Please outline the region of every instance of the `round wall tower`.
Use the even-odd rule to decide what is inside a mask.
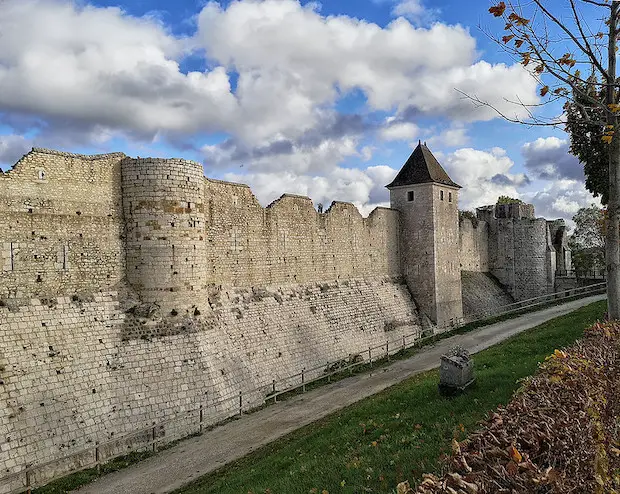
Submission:
[[[204,264],[205,254],[204,232],[205,224],[203,201],[204,197],[204,178],[202,164],[179,159],[125,158],[122,164],[123,205],[126,223],[126,268],[128,281],[139,294],[144,302],[153,302],[161,305],[163,315],[173,311],[180,313],[195,304],[191,293],[201,289],[204,282],[204,274],[201,268]]]

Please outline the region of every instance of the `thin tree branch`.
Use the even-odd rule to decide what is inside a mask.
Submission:
[[[611,8],[610,7],[612,6],[608,3],[603,3],[597,2],[593,0],[580,0],[583,1],[585,3],[587,3],[601,7]]]
[[[605,78],[608,78],[607,72],[596,57],[595,57],[594,53],[580,43],[576,36],[558,19],[547,9],[543,6],[541,0],[532,0],[552,22],[553,22],[570,37],[573,42],[591,59],[591,61],[597,68]]]
[[[516,118],[512,118],[508,116],[493,105],[486,101],[481,100],[476,96],[472,96],[457,88],[453,88],[458,92],[463,95],[465,99],[468,99],[476,104],[477,107],[487,107],[493,110],[501,117],[507,121],[521,124],[529,126],[538,126],[557,127],[561,125],[565,125],[565,122],[558,120],[554,122],[543,122],[540,118],[534,117],[534,121],[530,122]]]

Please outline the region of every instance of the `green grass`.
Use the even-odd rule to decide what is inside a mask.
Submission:
[[[569,345],[580,337],[584,328],[603,316],[607,304],[601,301],[555,319],[475,355],[477,384],[465,394],[451,399],[442,397],[437,393],[438,373],[434,371],[418,375],[326,418],[301,429],[179,490],[177,494],[203,493],[306,494],[326,490],[330,493],[390,493],[401,480],[418,481],[424,472],[436,471],[441,453],[449,449],[452,436],[463,437],[473,430],[487,412],[508,401],[519,385],[518,380],[534,373],[538,363],[557,348]]]
[[[149,450],[142,452],[133,452],[127,455],[113,459],[105,464],[101,465],[99,471],[95,468],[85,469],[52,482],[40,488],[33,490],[33,494],[62,494],[75,489],[92,481],[101,476],[127,467],[132,464],[145,459],[155,454]]]

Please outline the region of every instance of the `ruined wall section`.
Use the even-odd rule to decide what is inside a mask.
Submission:
[[[551,254],[548,243],[547,226],[546,220],[542,218],[534,219],[497,218],[491,225],[490,234],[490,252],[492,273],[513,297],[517,301],[544,295],[551,291],[548,278],[550,271],[555,269],[554,257],[552,266]]]
[[[213,307],[178,326],[176,333],[168,331],[169,319],[143,321],[121,312],[115,294],[97,294],[90,300],[76,301],[64,296],[45,306],[34,300],[22,307],[0,307],[0,338],[3,343],[0,361],[0,476],[22,470],[27,463],[39,464],[148,427],[146,433],[134,436],[135,443],[143,444],[151,439],[151,426],[191,411],[187,419],[155,430],[158,439],[196,432],[200,407],[208,424],[238,413],[240,390],[243,394],[244,411],[261,404],[276,380],[276,390],[294,382],[284,379],[305,369],[307,380],[322,374],[330,361],[367,358],[369,348],[393,341],[390,351],[397,352],[405,335],[408,343],[419,337],[421,329],[413,301],[405,285],[384,279],[290,285],[286,288],[270,287],[260,290],[246,288],[222,289],[210,295]],[[47,474],[60,473],[76,466],[78,460],[48,468]],[[101,446],[101,455],[123,448],[124,442]],[[92,449],[83,456],[92,459]],[[32,481],[42,480],[33,472]],[[376,349],[373,358],[385,351]]]
[[[468,218],[462,218],[459,224],[459,236],[460,260],[461,270],[471,272],[489,272],[489,226],[487,222],[483,221],[477,221],[473,222]]]
[[[0,216],[0,296],[15,298],[43,297],[109,288],[117,285],[124,276],[125,260],[123,237],[123,218],[120,173],[123,153],[89,156],[35,148],[27,154],[8,172],[0,174],[0,206],[3,212]]]
[[[203,167],[198,163],[179,159],[125,158],[122,165],[123,204],[127,234],[127,278],[132,287],[141,295],[144,302],[159,303],[166,312],[177,307],[191,305],[192,293],[204,289],[206,252],[203,180]]]
[[[367,218],[363,218],[353,204],[336,202],[324,213],[318,213],[308,197],[286,194],[265,208],[261,207],[247,186],[208,179],[205,179],[205,210],[207,255],[206,284],[244,287],[352,279],[357,278],[400,277],[400,264],[398,248],[399,230],[398,211],[378,207]]]

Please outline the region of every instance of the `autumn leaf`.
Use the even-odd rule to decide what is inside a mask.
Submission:
[[[612,113],[615,113],[620,112],[620,104],[609,104],[608,107]]]
[[[572,68],[576,63],[576,60],[573,59],[570,53],[565,53],[559,60],[558,58],[558,63],[561,65],[566,65]]]
[[[515,37],[515,35],[513,34],[509,35],[507,35],[502,37],[502,41],[506,44],[507,43]]]
[[[508,17],[509,21],[513,22],[518,26],[526,26],[530,21],[527,19],[520,16],[513,12]]]
[[[511,445],[508,449],[508,453],[509,453],[513,461],[515,461],[518,465],[522,460],[522,456],[519,452],[515,447]]]
[[[496,17],[501,17],[504,13],[506,9],[506,7],[505,2],[501,1],[498,5],[489,8],[489,13]]]
[[[549,92],[549,86],[545,85],[547,86],[542,87],[540,91],[540,96],[543,97]]]
[[[453,438],[452,441],[452,450],[455,455],[460,455],[461,453],[461,451],[459,443],[456,439]]]
[[[523,45],[524,41],[520,39],[516,39],[518,40],[515,40],[515,46],[517,49],[519,48]]]
[[[408,481],[400,482],[397,486],[397,494],[408,494],[413,491],[411,490],[410,485]]]
[[[556,349],[554,352],[555,357],[558,358],[567,358],[567,354],[564,351]]]
[[[601,138],[603,142],[604,142],[607,144],[611,144],[613,137],[613,135],[603,135]]]
[[[531,59],[531,53],[529,52],[525,52],[523,53],[522,54],[522,59],[523,57],[522,63],[525,67],[526,66],[530,63]]]

